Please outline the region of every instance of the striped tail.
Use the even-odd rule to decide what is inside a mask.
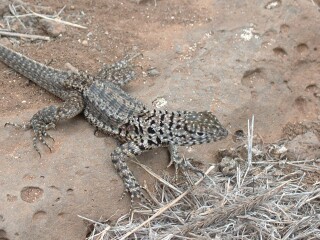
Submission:
[[[63,99],[67,98],[67,91],[63,91],[64,87],[63,82],[69,75],[67,71],[62,71],[52,68],[40,63],[33,60],[2,45],[0,45],[0,60],[14,70],[27,78],[41,87],[45,89],[55,95]]]

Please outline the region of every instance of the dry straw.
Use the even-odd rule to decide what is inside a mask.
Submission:
[[[18,4],[10,4],[8,5],[11,15],[12,16],[6,16],[4,17],[7,27],[6,29],[0,29],[0,36],[27,38],[33,40],[42,40],[49,41],[50,37],[46,36],[24,33],[14,32],[11,26],[16,20],[25,31],[27,29],[26,25],[24,21],[28,22],[34,21],[31,19],[46,19],[46,20],[66,25],[77,28],[86,29],[87,27],[60,19],[60,15],[64,10],[66,6],[63,7],[58,13],[53,15],[49,15],[41,14],[31,10],[31,6],[32,7],[39,9],[39,8],[46,9],[46,7],[33,6],[22,1],[18,1],[17,0]]]
[[[185,183],[168,184],[169,178],[160,180],[156,174],[152,173],[158,180],[155,187],[155,194],[152,199],[156,198],[158,207],[152,211],[146,207],[142,210],[136,210],[132,216],[128,215],[119,218],[117,222],[112,224],[102,223],[90,220],[93,224],[93,230],[87,239],[91,240],[122,239],[160,239],[164,240],[175,239],[320,239],[320,183],[316,181],[309,183],[313,176],[320,176],[320,159],[312,159],[304,160],[298,159],[289,161],[283,155],[273,154],[275,148],[284,150],[285,142],[267,145],[259,144],[253,145],[253,120],[248,132],[249,142],[238,147],[234,152],[238,153],[245,152],[252,158],[252,162],[236,169],[236,173],[232,176],[225,176],[219,172],[211,173],[212,167],[207,172],[209,176],[202,178],[191,187]],[[191,174],[190,178],[195,181],[198,177]]]

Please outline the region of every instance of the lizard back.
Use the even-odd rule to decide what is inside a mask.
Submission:
[[[138,114],[145,109],[144,104],[124,91],[119,87],[111,82],[98,80],[93,82],[83,93],[86,104],[85,110],[93,114],[97,121],[101,122],[106,123],[114,130],[118,129],[120,125],[126,123],[131,116]]]

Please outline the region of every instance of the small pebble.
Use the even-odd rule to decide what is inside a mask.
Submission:
[[[160,72],[155,68],[151,68],[147,70],[148,77],[149,75],[151,77],[160,75]]]
[[[182,46],[180,45],[176,45],[175,48],[175,52],[178,54],[182,54],[183,52]]]
[[[65,68],[70,70],[70,71],[74,73],[78,73],[80,71],[78,69],[69,63],[67,63],[69,62],[65,63]]]
[[[159,108],[163,107],[163,106],[167,105],[167,100],[165,98],[161,97],[160,97],[156,99],[152,102],[152,103],[154,107]]]
[[[49,36],[53,37],[57,37],[63,33],[66,32],[66,29],[64,24],[59,23],[44,19],[41,19],[39,22],[43,30],[46,31]]]

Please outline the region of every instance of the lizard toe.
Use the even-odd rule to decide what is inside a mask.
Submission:
[[[31,129],[31,124],[29,123],[24,123],[20,124],[11,122],[6,122],[4,126],[7,127],[5,126],[10,126],[14,127],[18,129],[26,130]]]
[[[194,167],[190,162],[194,160],[192,158],[188,158],[178,157],[173,160],[173,162],[175,166],[175,179],[177,179],[179,168],[185,177],[188,171],[192,172],[196,174],[201,174],[199,175],[203,176],[205,175],[203,171],[198,168]]]
[[[37,145],[38,142],[40,142],[44,145],[52,152],[52,148],[49,145],[46,140],[46,138],[49,138],[53,140],[54,142],[54,138],[47,132],[47,130],[55,127],[55,124],[51,123],[47,124],[39,124],[33,125],[34,135],[33,142],[33,146],[40,156],[41,157],[40,151]]]

